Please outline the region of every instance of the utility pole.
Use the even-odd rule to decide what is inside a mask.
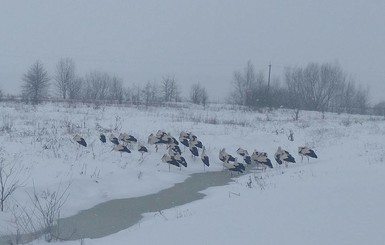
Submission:
[[[269,108],[269,110],[271,110],[270,99],[270,84],[271,70],[271,66],[272,66],[270,62],[269,67],[268,81],[267,94],[267,104]]]

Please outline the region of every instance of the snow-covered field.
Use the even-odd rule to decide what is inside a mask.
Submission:
[[[4,212],[0,212],[0,235],[14,233],[17,227],[15,219],[23,208],[28,210],[32,208],[31,198],[34,192],[40,195],[49,192],[62,191],[69,185],[68,198],[61,210],[61,217],[66,217],[105,201],[118,198],[139,196],[155,193],[187,178],[189,174],[204,171],[200,159],[192,159],[187,148],[184,154],[189,166],[180,170],[172,167],[169,173],[167,165],[160,160],[166,149],[162,146],[157,153],[153,146],[146,145],[148,135],[162,129],[178,138],[180,131],[192,131],[206,147],[212,165],[205,171],[222,171],[223,167],[218,158],[218,152],[223,147],[233,156],[238,147],[244,147],[251,154],[254,149],[267,152],[272,160],[278,145],[291,152],[298,162],[287,167],[275,168],[263,173],[248,173],[227,186],[208,188],[205,199],[157,213],[148,213],[140,223],[130,228],[103,238],[68,242],[56,242],[61,244],[229,244],[383,244],[385,240],[384,230],[385,224],[385,162],[385,119],[377,117],[326,113],[324,118],[319,112],[301,112],[299,121],[293,121],[293,112],[284,109],[261,113],[239,110],[223,105],[211,105],[205,109],[189,105],[172,108],[156,108],[142,109],[122,107],[102,107],[95,108],[84,105],[69,106],[62,104],[50,104],[34,107],[21,104],[4,104],[0,105],[0,156],[4,163],[21,170],[17,176],[22,185],[6,200]],[[100,131],[116,133],[125,132],[134,136],[151,150],[141,162],[139,152],[123,155],[112,150],[111,143],[102,144],[98,139]],[[296,154],[298,146],[307,144],[317,152],[320,158],[302,161]],[[77,132],[89,143],[87,148],[79,146],[71,137]],[[294,141],[287,140],[291,129],[294,133]],[[45,244],[43,238],[33,244]]]

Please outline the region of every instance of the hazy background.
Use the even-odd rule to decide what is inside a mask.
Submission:
[[[267,74],[270,61],[274,78],[282,75],[283,68],[287,66],[304,66],[309,62],[338,62],[356,81],[364,86],[370,86],[371,103],[384,99],[383,93],[385,86],[385,2],[378,0],[365,1],[361,0],[325,0],[321,1],[295,0],[260,1],[254,0],[214,0],[210,1],[196,0],[187,1],[175,0],[132,1],[124,0],[67,0],[63,1],[43,0],[14,0],[4,1],[0,0],[0,88],[6,93],[20,93],[21,77],[38,58],[52,75],[54,71],[55,65],[61,57],[70,57],[75,61],[79,75],[95,70],[105,71],[121,77],[127,85],[134,83],[145,83],[149,81],[160,81],[163,75],[175,75],[177,83],[181,86],[182,96],[186,96],[191,85],[198,82],[206,88],[211,100],[221,100],[230,93],[233,72],[244,68],[248,60],[252,61],[257,71],[264,70]]]

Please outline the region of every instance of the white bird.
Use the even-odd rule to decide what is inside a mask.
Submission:
[[[165,144],[168,142],[163,140],[162,141],[162,136],[157,135],[159,134],[154,135],[152,132],[148,137],[148,144],[153,145],[155,145],[156,153],[158,150],[158,145],[161,144]]]
[[[234,157],[229,154],[225,151],[225,148],[222,148],[219,153],[219,159],[223,162],[225,162],[228,157],[229,161],[234,161],[235,159]]]
[[[106,143],[106,137],[102,132],[99,137],[99,138],[102,143]]]
[[[85,140],[78,134],[76,134],[73,139],[79,144],[85,147],[87,147],[87,144]]]
[[[172,158],[169,154],[165,153],[162,158],[161,160],[164,162],[169,164],[169,173],[170,171],[170,165],[174,165],[175,166],[180,167],[180,165],[178,161],[174,158]]]
[[[111,133],[109,137],[110,142],[111,142],[116,145],[120,144],[119,143],[119,141],[117,137],[114,137],[116,136]]]
[[[283,162],[285,162],[285,166],[288,167],[288,162],[296,163],[294,158],[288,151],[284,150],[279,146],[274,156],[275,159],[280,166]]]
[[[200,156],[199,155],[198,150],[196,146],[195,146],[191,140],[189,142],[189,149],[193,156],[194,157]]]
[[[248,153],[248,151],[242,148],[238,148],[238,150],[236,151],[238,155],[242,156],[245,163],[249,165],[250,163],[251,165],[251,159]]]
[[[122,154],[123,152],[130,153],[132,152],[125,146],[120,144],[115,145],[113,146],[113,150],[120,152]]]
[[[204,165],[203,165],[205,169],[205,166],[209,166],[210,164],[209,162],[209,158],[206,153],[205,147],[203,146],[201,154],[201,156],[200,156],[202,161]]]
[[[129,144],[138,142],[137,141],[137,140],[134,136],[130,135],[129,135],[126,133],[120,133],[119,138],[119,140],[124,141],[122,142]]]
[[[184,145],[185,147],[189,147],[189,143],[188,143],[189,141],[190,133],[189,133],[182,131],[180,134],[179,139],[180,143]]]
[[[315,150],[309,149],[311,148],[305,146],[303,147],[299,146],[301,147],[298,147],[298,154],[301,155],[301,161],[303,161],[303,157],[306,156],[308,160],[309,163],[309,157],[314,158],[318,158],[315,152],[313,151]]]
[[[148,149],[144,146],[140,146],[138,150],[141,154],[141,158],[143,161],[143,154],[148,152]]]
[[[230,160],[230,155],[228,155],[225,160],[223,164],[224,168],[228,169],[231,173],[232,176],[232,172],[236,172],[243,173],[243,172],[245,169],[244,165],[240,163],[237,162],[237,158],[233,158],[233,160]]]
[[[252,162],[256,163],[258,169],[260,167],[265,172],[267,167],[272,168],[273,168],[273,166],[270,159],[268,157],[267,153],[263,152],[259,152],[255,150],[254,149],[253,155],[252,153],[251,158]]]

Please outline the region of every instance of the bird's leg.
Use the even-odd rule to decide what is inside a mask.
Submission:
[[[158,145],[156,143],[155,147],[157,153],[158,151]]]
[[[169,166],[169,173],[170,171],[170,164],[168,164]]]

